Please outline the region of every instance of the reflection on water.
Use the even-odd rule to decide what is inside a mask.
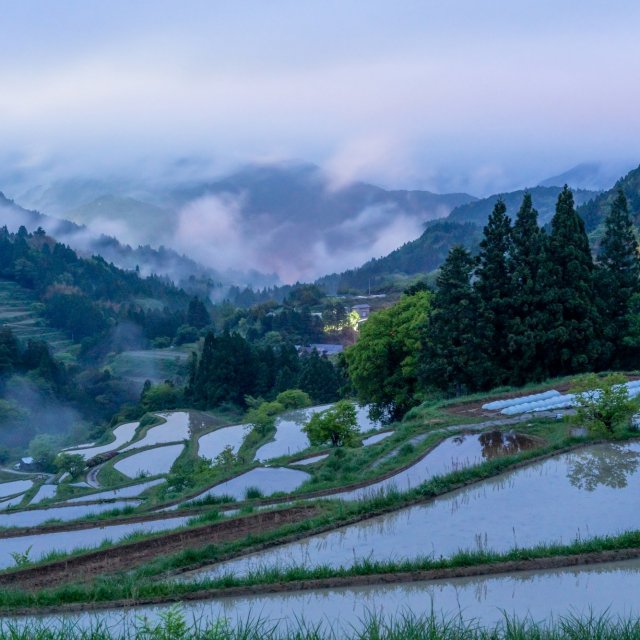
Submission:
[[[625,483],[619,483],[619,472],[613,468],[609,477],[602,468],[602,482],[589,487],[571,481],[570,473],[575,467],[576,454],[571,453],[544,460],[450,493],[425,504],[417,505],[295,542],[233,560],[205,570],[211,576],[229,571],[241,575],[261,567],[286,566],[295,558],[305,557],[307,566],[329,565],[333,567],[348,566],[368,558],[384,561],[425,557],[449,557],[459,551],[485,549],[505,551],[515,547],[531,547],[545,543],[569,544],[577,538],[610,535],[640,528],[640,511],[637,507],[640,488],[640,467],[627,474]],[[597,466],[601,460],[634,459],[640,454],[640,442],[624,446],[605,444],[591,446],[580,454],[584,467]]]
[[[539,446],[539,441],[526,435],[512,431],[505,433],[499,430],[481,433],[478,437],[479,441],[482,447],[482,455],[484,459],[489,460],[502,456],[516,454],[523,451]]]
[[[581,452],[573,455],[568,472],[568,478],[573,486],[588,491],[593,491],[600,485],[613,488],[623,488],[627,486],[629,476],[636,473],[640,465],[640,452],[631,450],[624,446],[611,444],[609,447],[591,452]]]
[[[487,626],[502,622],[505,614],[542,622],[571,614],[588,616],[591,611],[596,616],[606,611],[612,617],[637,615],[640,611],[637,596],[640,580],[640,561],[634,560],[584,567],[546,571],[532,571],[513,574],[390,585],[380,585],[249,596],[183,604],[186,618],[199,620],[201,624],[225,617],[235,628],[249,618],[259,618],[273,624],[295,624],[295,620],[303,620],[311,628],[321,625],[334,628],[336,638],[361,627],[361,621],[372,613],[384,618],[408,613],[417,616],[434,614],[439,618],[459,617]],[[169,605],[158,607],[142,607],[124,611],[109,611],[99,614],[99,620],[111,627],[111,633],[131,625],[143,615],[155,623]],[[97,619],[95,615],[82,613],[67,617],[84,629]],[[60,618],[45,618],[46,623],[52,627],[60,624]]]

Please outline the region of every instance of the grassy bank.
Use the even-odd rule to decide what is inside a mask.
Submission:
[[[95,622],[85,629],[72,622],[59,621],[53,625],[43,621],[29,621],[24,624],[0,620],[0,638],[8,640],[273,640],[554,640],[640,640],[640,620],[633,618],[617,618],[609,615],[571,616],[561,617],[549,624],[507,617],[497,624],[488,627],[456,618],[443,618],[433,614],[420,616],[408,613],[387,617],[369,616],[350,629],[332,628],[325,623],[315,625],[306,623],[301,619],[285,623],[274,623],[265,619],[255,618],[236,622],[233,626],[225,619],[207,622],[196,620],[192,622],[176,606],[163,613],[158,622],[150,622],[142,618],[129,622],[123,630],[110,630],[105,623]]]

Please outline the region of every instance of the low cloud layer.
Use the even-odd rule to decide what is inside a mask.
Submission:
[[[352,218],[320,230],[313,231],[304,220],[290,221],[274,226],[272,217],[266,216],[261,219],[248,219],[242,215],[242,198],[226,194],[221,196],[207,196],[190,203],[179,212],[177,230],[172,246],[205,265],[221,270],[247,271],[253,269],[266,273],[277,273],[283,282],[309,281],[326,274],[358,266],[370,258],[385,255],[402,244],[419,236],[422,230],[422,221],[398,211],[394,206],[380,206],[365,208]]]

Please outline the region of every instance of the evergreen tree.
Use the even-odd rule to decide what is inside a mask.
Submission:
[[[437,279],[437,290],[434,297],[433,310],[428,325],[428,338],[425,361],[422,370],[423,386],[434,386],[446,389],[457,395],[482,387],[491,377],[491,365],[480,349],[477,337],[477,322],[479,303],[477,294],[470,282],[475,262],[470,253],[463,247],[457,246],[451,249]]]
[[[194,297],[189,302],[187,314],[187,324],[198,329],[202,329],[212,323],[208,312],[204,304],[198,297]]]
[[[637,364],[633,354],[624,348],[623,341],[629,332],[630,303],[632,296],[640,293],[640,261],[638,255],[638,247],[624,192],[620,189],[605,220],[605,233],[601,243],[598,257],[597,284],[599,302],[601,306],[600,310],[603,320],[604,355],[602,365],[607,368],[618,368]]]
[[[546,376],[543,348],[544,315],[543,292],[541,281],[542,269],[544,265],[547,239],[544,231],[538,225],[537,219],[538,213],[533,207],[531,195],[527,192],[524,197],[513,226],[512,237],[511,271],[512,283],[512,307],[509,328],[509,338],[510,368],[512,383],[522,384],[530,380],[541,380]]]
[[[339,397],[339,390],[340,382],[334,367],[327,357],[320,356],[315,348],[309,355],[302,358],[302,365],[298,384],[301,390],[309,394],[313,401],[321,404],[336,401]]]
[[[583,221],[576,213],[572,193],[566,185],[558,198],[555,215],[552,220],[547,253],[543,269],[544,302],[546,311],[543,321],[545,341],[546,364],[550,375],[555,376],[583,371],[594,365],[600,352],[599,333],[599,318],[594,293],[594,266]]]
[[[513,300],[513,284],[510,268],[510,258],[512,250],[512,237],[511,222],[506,213],[506,204],[500,198],[496,203],[483,232],[476,272],[475,288],[479,299],[479,314],[477,320],[476,334],[478,339],[478,348],[482,350],[484,357],[490,362],[492,369],[490,379],[480,382],[480,386],[493,386],[507,382],[509,376],[510,362],[508,334]]]

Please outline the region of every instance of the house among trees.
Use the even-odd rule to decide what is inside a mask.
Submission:
[[[361,321],[365,320],[369,317],[371,310],[370,304],[358,304],[353,306],[352,306],[351,310],[357,313]]]

